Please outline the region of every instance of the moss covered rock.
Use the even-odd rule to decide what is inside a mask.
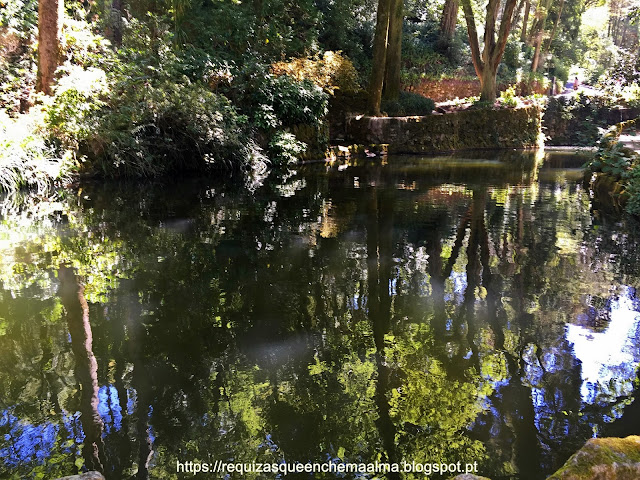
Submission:
[[[598,171],[594,176],[591,185],[596,201],[597,208],[609,212],[618,214],[624,211],[624,208],[629,199],[629,195],[625,190],[623,183],[610,175]]]
[[[479,476],[471,474],[462,474],[453,478],[452,480],[491,480],[486,477],[480,476]]]
[[[576,453],[567,461],[563,467],[546,480],[640,480],[640,436],[630,436],[625,438],[603,438],[591,439]]]

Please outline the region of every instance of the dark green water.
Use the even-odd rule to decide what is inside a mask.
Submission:
[[[638,284],[640,261],[637,228],[597,213],[580,181],[582,159],[570,155],[547,158],[538,171],[533,156],[514,154],[503,163],[488,155],[473,159],[390,158],[386,165],[371,163],[338,169],[312,165],[255,192],[214,181],[181,181],[173,185],[92,185],[52,202],[18,208],[5,201],[0,236],[0,478],[57,478],[86,468],[102,470],[108,478],[194,478],[192,474],[177,473],[177,462],[461,462],[478,464],[478,473],[493,478],[541,479],[561,465],[588,438],[609,433],[634,434],[634,383],[640,356]],[[291,474],[277,478],[376,478],[374,474]],[[229,475],[225,478],[276,478],[274,474]],[[400,474],[377,478],[425,478],[420,474]],[[222,474],[199,474],[196,478],[223,478]]]

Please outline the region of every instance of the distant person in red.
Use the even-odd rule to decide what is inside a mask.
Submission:
[[[573,87],[574,90],[577,90],[579,86],[579,81],[577,75],[574,80]]]

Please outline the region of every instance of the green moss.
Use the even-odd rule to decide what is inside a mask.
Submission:
[[[389,144],[390,153],[433,153],[445,151],[475,149],[527,148],[539,146],[541,137],[540,128],[540,111],[536,106],[527,108],[495,110],[491,109],[462,111],[443,115],[396,117],[363,117],[351,118],[347,123],[347,139],[357,144]]]
[[[590,439],[585,446],[570,458],[561,469],[551,476],[547,480],[587,480],[597,478],[603,480],[635,480],[640,477],[640,436],[630,436],[625,438],[610,438]]]

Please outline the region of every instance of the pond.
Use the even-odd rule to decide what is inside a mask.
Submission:
[[[227,180],[184,180],[171,184],[90,184],[49,201],[18,206],[4,202],[0,237],[0,478],[56,478],[87,469],[102,470],[107,478],[276,478],[276,473],[187,473],[195,465],[220,468],[220,462],[277,465],[400,464],[400,473],[279,473],[277,478],[424,478],[425,464],[470,465],[492,479],[542,479],[555,470],[590,437],[633,432],[634,387],[640,356],[639,318],[640,236],[636,226],[598,212],[583,185],[580,156],[512,152],[499,158],[490,153],[443,158],[400,157],[356,161],[336,167],[309,164],[252,192]]]

